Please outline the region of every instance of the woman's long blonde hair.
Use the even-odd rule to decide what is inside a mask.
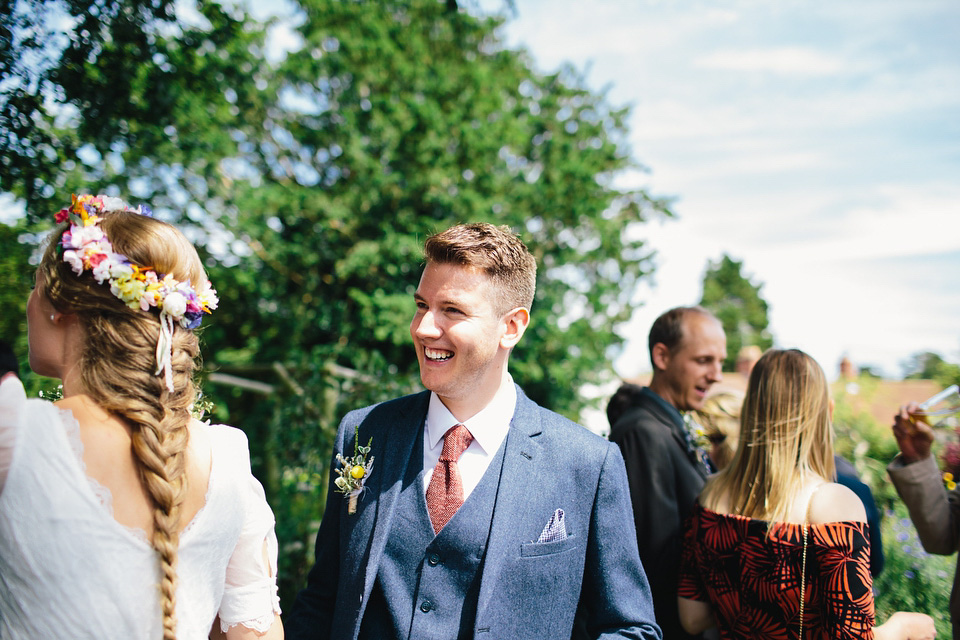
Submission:
[[[714,505],[725,497],[731,513],[769,521],[785,521],[800,487],[798,474],[812,472],[831,482],[835,473],[829,391],[824,373],[815,360],[800,350],[768,350],[757,363],[751,373],[741,415],[741,430],[739,446],[730,464],[707,482],[701,495],[701,503],[707,506]]]
[[[165,640],[175,639],[175,616],[176,570],[181,508],[186,492],[186,454],[190,408],[195,398],[194,373],[199,351],[197,334],[174,323],[172,356],[173,392],[168,391],[163,379],[155,374],[157,363],[156,353],[160,324],[157,312],[131,309],[111,293],[109,284],[98,284],[89,270],[77,277],[56,248],[67,225],[62,224],[54,231],[39,266],[41,289],[58,311],[75,314],[82,326],[85,340],[78,364],[82,388],[100,407],[122,418],[132,431],[132,447],[142,482],[154,504],[152,545],[157,551],[161,573],[160,592]],[[133,212],[101,213],[100,225],[115,249],[139,266],[150,267],[160,274],[172,274],[178,281],[206,282],[205,272],[195,249],[179,231],[165,223]]]

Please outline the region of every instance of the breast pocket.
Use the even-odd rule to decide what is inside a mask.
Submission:
[[[562,540],[547,542],[531,542],[521,544],[520,557],[537,557],[551,555],[573,550],[577,544],[577,540],[576,536],[568,535],[568,537]]]

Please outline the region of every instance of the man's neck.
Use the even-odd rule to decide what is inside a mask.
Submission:
[[[648,389],[653,392],[668,404],[678,411],[676,404],[672,399],[669,387],[654,373],[653,377],[648,385]]]
[[[477,390],[476,394],[463,398],[449,398],[438,395],[439,399],[455,418],[461,423],[465,422],[485,409],[493,401],[506,385],[513,384],[512,378],[504,367],[503,373],[499,380],[499,384],[491,390]]]

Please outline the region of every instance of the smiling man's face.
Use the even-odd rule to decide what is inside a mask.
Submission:
[[[427,263],[415,295],[417,308],[410,327],[419,364],[422,382],[426,388],[436,393],[458,419],[466,420],[485,406],[497,391],[504,377],[509,349],[500,344],[507,332],[507,322],[495,312],[494,299],[496,292],[491,278],[479,270],[454,264]]]

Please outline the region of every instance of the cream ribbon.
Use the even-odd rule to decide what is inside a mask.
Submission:
[[[163,310],[159,315],[160,323],[160,329],[156,351],[157,367],[155,375],[159,375],[163,374],[168,391],[172,393],[174,390],[171,364],[172,358],[172,353],[174,322],[173,318]]]

